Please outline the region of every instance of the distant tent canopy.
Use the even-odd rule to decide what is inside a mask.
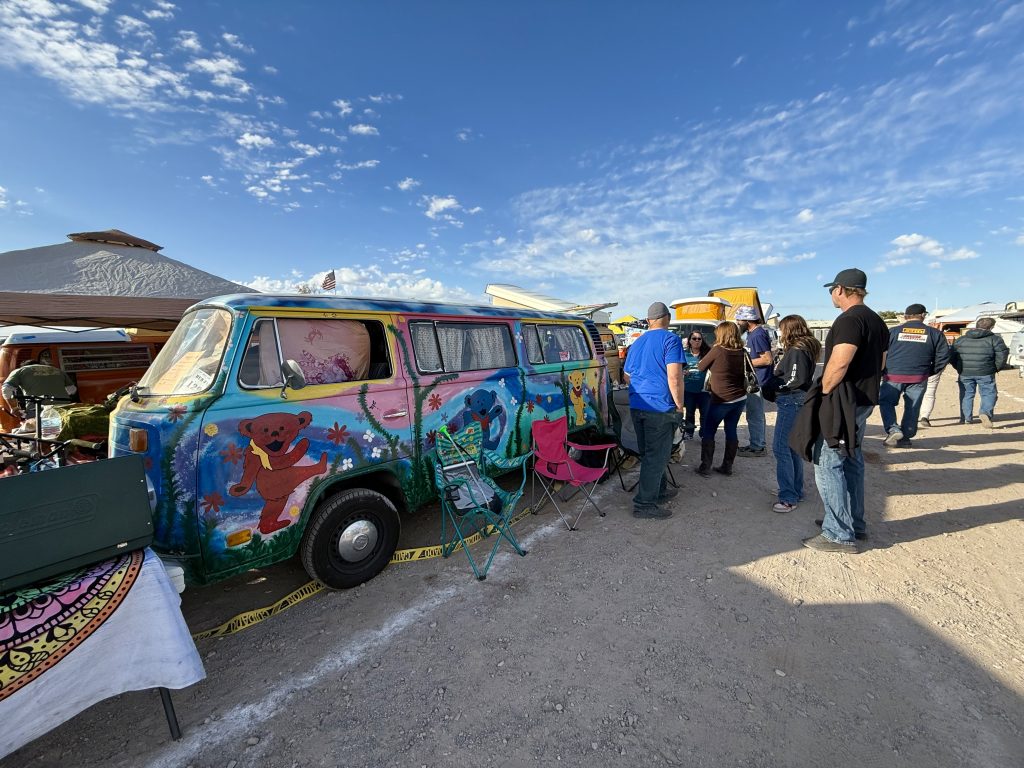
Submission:
[[[192,302],[219,295],[257,292],[252,289],[160,254],[161,246],[117,229],[69,234],[70,242],[0,253],[0,274],[4,274],[3,291],[22,293],[171,298],[187,298]]]

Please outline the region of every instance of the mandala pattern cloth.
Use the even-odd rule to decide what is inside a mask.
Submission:
[[[58,663],[101,626],[125,598],[137,579],[143,559],[143,551],[138,551],[74,571],[46,584],[25,588],[0,596],[0,701],[14,693]]]
[[[180,610],[180,599],[157,556],[149,549],[126,554],[64,575],[46,583],[0,595],[0,759],[103,699],[128,691],[158,687],[183,688],[204,678],[205,672]],[[163,727],[159,701],[154,699],[153,719]]]

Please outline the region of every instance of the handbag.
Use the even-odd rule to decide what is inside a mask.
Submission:
[[[744,382],[746,394],[755,394],[759,392],[761,388],[748,353],[744,349],[744,365],[745,373]]]

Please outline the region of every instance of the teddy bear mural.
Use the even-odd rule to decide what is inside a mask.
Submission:
[[[289,450],[298,433],[310,424],[312,417],[310,412],[304,411],[298,414],[279,412],[241,420],[238,427],[240,433],[251,440],[244,453],[242,477],[238,483],[230,487],[229,494],[236,497],[244,496],[254,484],[264,503],[258,526],[260,534],[268,535],[289,525],[290,519],[280,519],[289,497],[299,485],[311,478],[325,473],[328,465],[326,453],[322,453],[318,463],[300,466],[295,466],[304,457],[309,446],[308,438],[303,438]]]
[[[507,418],[504,407],[498,402],[498,394],[493,390],[478,389],[465,397],[466,408],[447,424],[448,430],[454,434],[466,426],[475,423],[479,424],[482,434],[482,443],[484,448],[488,450],[496,450],[506,426]]]

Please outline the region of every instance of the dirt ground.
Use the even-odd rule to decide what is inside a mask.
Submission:
[[[393,566],[358,590],[321,594],[240,634],[198,643],[209,677],[174,696],[185,737],[171,743],[155,691],[131,693],[103,702],[6,759],[4,766],[464,766],[468,765],[873,766],[1010,768],[1024,763],[1024,381],[1008,370],[999,376],[998,430],[957,425],[955,374],[943,377],[932,428],[922,430],[912,449],[885,449],[877,409],[866,440],[869,541],[860,555],[823,554],[800,546],[822,509],[816,493],[789,515],[773,514],[774,459],[739,458],[735,476],[700,479],[687,466],[675,468],[683,490],[668,521],[639,521],[631,518],[629,497],[614,480],[599,488],[606,518],[585,514],[579,531],[569,533],[550,510],[525,520],[517,529],[531,550],[527,558],[501,554],[486,582],[474,581],[464,556]],[[218,624],[238,611],[272,602],[306,580],[293,562],[215,587],[186,591],[182,610],[195,630]],[[407,525],[401,546],[432,543],[439,521],[433,509]]]

